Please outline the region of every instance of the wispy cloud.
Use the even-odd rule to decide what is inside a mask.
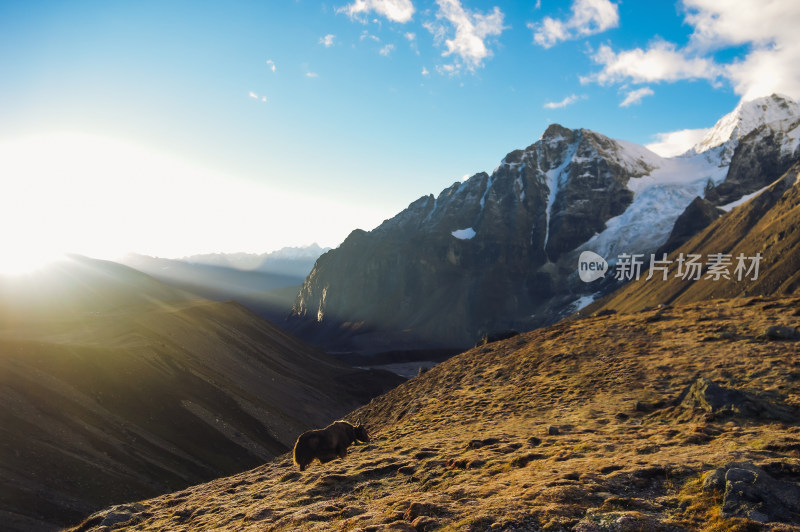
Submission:
[[[545,103],[543,107],[547,109],[554,109],[563,108],[574,103],[583,98],[573,94],[566,97],[562,100],[557,102],[549,102]]]
[[[336,36],[333,34],[327,34],[319,39],[319,43],[326,47],[330,47],[334,45]]]
[[[647,148],[663,157],[670,157],[679,155],[684,153],[697,144],[702,141],[705,136],[710,130],[709,128],[703,128],[701,129],[686,129],[672,132],[660,133],[656,135],[657,141],[646,145]]]
[[[450,65],[444,65],[436,68],[441,72],[455,73],[464,68],[472,72],[483,66],[483,62],[493,54],[486,45],[487,37],[500,35],[505,28],[503,25],[504,15],[498,7],[494,7],[492,11],[487,14],[466,10],[461,4],[460,0],[437,0],[438,10],[435,21],[425,22],[424,27],[430,31],[438,45],[444,44],[446,49],[441,55],[445,57],[452,56],[455,62]]]
[[[394,22],[405,23],[411,20],[415,10],[411,0],[355,0],[355,1],[341,8],[337,9],[337,12],[342,12],[347,14],[352,18],[364,21],[363,16],[370,12],[374,12]]]
[[[273,60],[270,59],[266,61],[266,63],[272,72],[276,72],[276,66]]]
[[[392,44],[388,44],[383,47],[379,50],[380,55],[385,56],[389,56],[394,49],[396,47]]]
[[[620,103],[620,107],[627,107],[633,105],[639,104],[644,97],[649,96],[654,94],[654,91],[648,87],[643,87],[638,89],[632,90],[628,92],[624,100]]]
[[[318,78],[319,76],[317,73],[313,72],[308,72],[304,75],[309,78]]]
[[[375,42],[380,42],[380,38],[374,35],[369,33],[369,31],[365,30],[363,30],[359,38],[360,42],[367,39],[371,40]]]
[[[267,97],[265,96],[261,96],[256,93],[253,91],[249,91],[248,95],[249,97],[250,98],[258,100],[262,102],[267,102]]]
[[[430,73],[424,65],[422,68],[421,74],[424,76],[428,76]]]
[[[528,23],[528,27],[534,31],[534,42],[546,48],[550,48],[559,42],[599,33],[619,25],[619,15],[617,5],[607,0],[575,0],[571,7],[571,16],[566,20],[562,20],[546,17],[539,23]],[[539,8],[541,4],[537,3],[536,7]]]

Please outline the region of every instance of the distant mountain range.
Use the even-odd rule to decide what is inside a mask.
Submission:
[[[182,262],[237,269],[244,271],[258,271],[266,273],[293,277],[299,275],[303,277],[307,276],[317,258],[331,248],[322,248],[316,242],[308,246],[300,247],[284,247],[279,250],[260,254],[248,253],[218,253],[193,255],[181,258]]]
[[[238,304],[205,301],[133,269],[111,262],[74,257],[29,277],[0,278],[0,529],[5,530],[54,530],[103,506],[155,495],[256,466],[290,449],[299,432],[326,424],[402,381],[392,373],[352,369],[288,334]]]
[[[491,174],[479,173],[442,191],[438,196],[424,196],[371,232],[354,230],[341,246],[320,256],[294,303],[291,330],[328,348],[376,351],[400,347],[469,346],[481,332],[512,328],[524,330],[551,323],[576,311],[620,285],[614,278],[592,283],[581,283],[577,274],[577,258],[582,251],[590,250],[616,263],[619,254],[651,254],[663,246],[675,249],[719,216],[775,181],[800,159],[800,106],[789,98],[775,95],[743,103],[719,121],[701,142],[683,155],[665,159],[641,146],[609,138],[589,130],[550,125],[539,140],[524,150],[511,151]]]
[[[220,253],[188,256],[180,259],[168,259],[132,254],[120,259],[121,263],[143,272],[163,282],[202,297],[219,301],[235,300],[263,317],[277,323],[283,322],[289,314],[300,285],[312,269],[317,258],[330,249],[313,244],[306,247],[287,247],[274,252],[260,254],[242,253]]]

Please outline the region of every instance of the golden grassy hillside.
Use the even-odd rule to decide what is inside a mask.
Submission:
[[[286,333],[237,304],[192,299],[134,270],[102,261],[77,259],[39,277],[0,284],[0,530],[55,530],[110,504],[149,497],[248,469],[289,451],[298,432],[335,419],[400,381],[348,367]]]
[[[73,530],[279,530],[449,531],[484,530],[664,531],[669,530],[800,530],[800,341],[792,338],[800,321],[800,298],[753,298],[709,301],[686,306],[568,321],[468,351],[403,384],[346,417],[367,423],[373,441],[351,447],[347,458],[323,465],[316,462],[301,474],[286,454],[253,470],[152,499],[111,508],[94,515]]]

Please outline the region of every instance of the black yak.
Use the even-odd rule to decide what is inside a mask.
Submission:
[[[347,453],[347,447],[357,440],[363,442],[370,442],[366,429],[361,425],[354,426],[346,421],[337,421],[323,429],[308,430],[299,436],[294,446],[293,455],[294,462],[302,471],[317,458],[322,464],[338,458],[344,458]]]

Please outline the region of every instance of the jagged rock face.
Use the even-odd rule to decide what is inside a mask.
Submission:
[[[671,233],[667,242],[657,250],[656,255],[660,256],[664,253],[669,253],[678,248],[692,237],[710,224],[725,212],[712,204],[711,202],[703,198],[696,197],[676,220]]]
[[[577,281],[576,262],[581,251],[592,251],[612,261],[622,253],[649,255],[667,243],[672,250],[711,222],[719,214],[715,206],[730,209],[732,203],[772,182],[800,157],[800,105],[776,95],[743,104],[716,124],[703,143],[681,156],[665,159],[635,144],[613,140],[586,129],[572,130],[556,125],[548,127],[541,139],[526,149],[511,151],[491,174],[479,173],[442,191],[438,197],[424,196],[371,232],[354,231],[340,247],[320,257],[298,296],[293,309],[294,331],[331,349],[331,338],[342,332],[342,323],[350,336],[357,334],[366,344],[334,347],[364,351],[396,348],[471,345],[480,334],[510,328],[522,330],[551,323],[619,285],[611,276],[590,285]]]
[[[383,330],[414,330],[417,340],[429,344],[468,345],[474,342],[478,332],[517,326],[519,316],[529,316],[557,291],[559,258],[604,228],[606,220],[623,212],[633,199],[633,193],[625,186],[630,178],[647,174],[652,167],[640,159],[620,156],[621,146],[611,139],[587,130],[571,130],[552,124],[538,142],[524,150],[511,151],[492,174],[479,173],[444,190],[438,197],[424,196],[371,232],[354,231],[339,248],[322,256],[304,284],[294,307],[295,316],[323,327],[343,322],[368,324]]]
[[[733,154],[726,179],[718,185],[709,189],[706,193],[706,198],[718,205],[725,205],[770,184],[790,168],[792,164],[800,158],[800,119],[796,118],[774,122],[760,126],[741,139]]]

